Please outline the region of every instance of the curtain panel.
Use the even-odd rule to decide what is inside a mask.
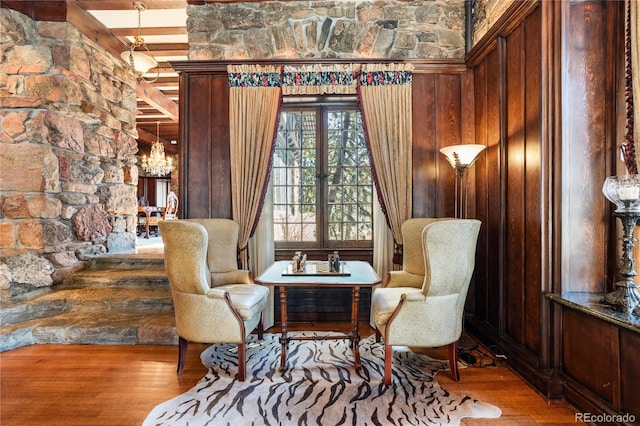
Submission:
[[[232,209],[233,219],[240,224],[239,246],[240,250],[240,263],[243,269],[249,269],[248,241],[258,223],[267,187],[275,136],[281,104],[281,67],[252,65],[229,65],[228,72],[230,87],[230,149],[231,171]],[[261,194],[257,198],[256,193]]]
[[[412,216],[412,76],[413,66],[409,64],[368,64],[363,66],[358,82],[358,91],[372,162],[374,178],[381,206],[394,239],[394,267],[398,268],[401,263],[402,243],[401,224]]]

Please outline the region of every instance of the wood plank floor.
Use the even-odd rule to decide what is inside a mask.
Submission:
[[[207,371],[201,364],[199,355],[208,345],[190,344],[184,373],[181,377],[176,374],[177,346],[35,345],[0,354],[0,422],[1,426],[24,425],[102,425],[140,425],[153,406],[189,390]],[[468,368],[461,370],[461,382],[453,382],[446,372],[438,374],[437,379],[443,388],[456,393],[467,393],[480,400],[492,403],[502,408],[503,416],[499,419],[464,419],[462,425],[575,425],[574,412],[564,404],[549,405],[506,366],[484,368]],[[337,325],[290,324],[289,330],[303,329],[344,331]],[[425,351],[434,357],[446,360],[446,350],[434,349]],[[370,335],[373,331],[365,325],[361,329],[364,335]],[[267,332],[279,332],[276,328]]]

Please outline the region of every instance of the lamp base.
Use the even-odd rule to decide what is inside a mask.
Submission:
[[[640,308],[640,295],[638,292],[638,286],[632,281],[620,281],[616,283],[617,289],[613,292],[606,294],[601,301],[612,306],[614,309],[630,314],[636,309]]]

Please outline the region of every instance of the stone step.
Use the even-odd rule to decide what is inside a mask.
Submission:
[[[2,314],[2,325],[15,324],[41,318],[47,318],[73,311],[99,313],[109,311],[124,311],[134,313],[142,313],[161,314],[173,312],[173,305],[169,287],[143,288],[88,287],[86,288],[57,290],[35,299],[16,303],[3,307]]]
[[[37,300],[44,301],[65,300],[69,307],[68,311],[101,313],[111,311],[121,311],[133,313],[147,313],[156,314],[173,312],[173,305],[170,290],[166,288],[133,288],[111,287],[86,287],[88,288],[59,290]]]
[[[64,313],[69,311],[69,305],[65,299],[49,299],[43,300],[42,296],[39,298],[15,303],[8,305],[2,307],[2,326],[20,323],[42,318],[46,318]]]
[[[139,269],[85,269],[74,273],[67,278],[64,284],[58,286],[58,290],[90,287],[136,287],[169,288],[168,279],[163,266],[146,266]]]
[[[67,344],[177,344],[172,300],[164,265],[163,255],[158,253],[142,254],[130,254],[108,255],[92,259],[89,268],[74,272],[64,283],[42,291],[33,292],[29,295],[2,306],[0,333],[0,352],[28,345],[52,343]]]
[[[137,344],[152,344],[173,345],[177,344],[177,338],[173,313],[155,314],[150,313],[142,314],[117,311],[112,311],[99,315],[89,312],[69,312],[49,318],[36,319],[23,323],[0,327],[0,352],[34,344],[120,344],[124,345]]]
[[[89,261],[89,269],[95,269],[99,270],[110,269],[114,269],[137,270],[149,268],[164,268],[164,255],[161,253],[150,253],[146,254],[137,254],[133,255],[129,254],[117,254],[101,256],[93,258]]]

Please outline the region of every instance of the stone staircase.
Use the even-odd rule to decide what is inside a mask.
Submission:
[[[177,344],[177,337],[175,333],[173,307],[162,254],[113,254],[92,259],[88,268],[73,274],[64,283],[53,288],[30,293],[26,298],[1,307],[0,352],[34,344]]]

